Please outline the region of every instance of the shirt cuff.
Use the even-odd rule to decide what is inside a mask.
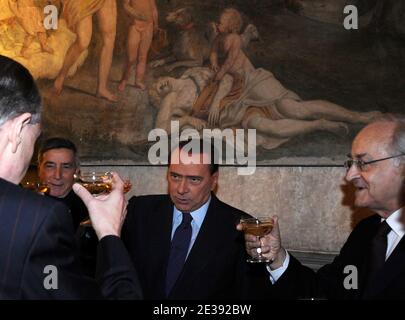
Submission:
[[[284,261],[282,266],[277,269],[273,270],[272,271],[269,265],[266,265],[266,268],[270,276],[271,277],[269,277],[272,284],[273,284],[278,281],[278,280],[286,270],[287,269],[289,264],[290,258],[289,254],[287,250],[285,250],[286,252],[286,257]]]

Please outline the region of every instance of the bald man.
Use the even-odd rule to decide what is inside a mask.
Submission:
[[[349,159],[345,163],[346,171],[346,180],[355,187],[355,206],[369,209],[376,214],[361,221],[354,229],[338,255],[331,264],[324,266],[316,273],[302,265],[282,247],[277,220],[272,232],[262,239],[261,245],[253,236],[246,236],[246,249],[250,255],[256,256],[260,245],[263,255],[273,260],[268,266],[273,288],[279,297],[292,298],[365,299],[398,299],[405,298],[405,249],[404,230],[402,213],[405,202],[404,184],[405,166],[405,121],[397,119],[389,119],[372,123],[366,126],[354,139]]]

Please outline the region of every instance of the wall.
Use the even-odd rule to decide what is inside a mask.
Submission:
[[[253,215],[264,214],[279,214],[283,245],[288,249],[321,253],[336,253],[341,247],[355,223],[362,217],[369,213],[361,211],[355,211],[352,207],[352,191],[343,181],[345,170],[341,167],[259,167],[253,176],[238,176],[236,167],[222,167],[220,171],[220,177],[217,195],[222,200]],[[130,177],[133,187],[127,196],[166,193],[166,167],[105,166],[101,167],[92,166],[91,170],[115,170],[125,177]],[[90,168],[81,168],[85,171]]]

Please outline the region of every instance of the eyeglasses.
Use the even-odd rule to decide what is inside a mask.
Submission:
[[[392,156],[374,160],[369,161],[365,161],[360,159],[353,159],[351,158],[345,161],[344,163],[344,167],[348,170],[353,166],[351,165],[356,165],[356,166],[360,171],[364,171],[367,165],[381,161],[399,157],[402,156],[404,156],[405,154],[401,154],[393,156]]]

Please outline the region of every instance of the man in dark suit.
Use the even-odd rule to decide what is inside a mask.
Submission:
[[[101,285],[101,289],[95,281],[85,277],[79,266],[71,216],[66,206],[55,201],[17,186],[27,171],[33,152],[35,142],[40,133],[41,99],[34,81],[27,69],[11,59],[0,56],[0,299],[59,299],[100,298],[104,296],[110,298],[140,298],[141,294],[137,276],[126,251],[119,237],[121,227],[125,214],[126,203],[123,194],[123,182],[115,173],[114,178],[114,187],[110,195],[102,198],[95,198],[80,185],[74,185],[74,190],[82,199],[88,208],[93,225],[100,240],[98,279]]]
[[[261,246],[262,254],[275,261],[269,266],[274,293],[281,298],[304,298],[315,297],[335,299],[405,299],[405,250],[403,209],[405,202],[405,121],[396,119],[388,119],[371,123],[360,132],[353,142],[351,154],[345,165],[347,169],[346,180],[355,186],[355,206],[371,209],[376,214],[361,221],[354,229],[338,255],[331,264],[324,266],[316,273],[300,264],[295,258],[282,247],[277,220],[273,230],[268,236],[264,237],[261,244],[254,237],[246,236],[246,245],[248,253],[253,256],[257,255],[256,250]]]
[[[81,264],[86,275],[94,278],[96,265],[98,240],[93,228],[87,222],[81,225],[80,224],[83,220],[88,219],[88,210],[83,202],[72,189],[75,179],[75,174],[80,173],[80,161],[76,145],[68,139],[59,137],[53,137],[44,141],[41,146],[38,153],[38,173],[41,184],[46,184],[49,188],[47,195],[60,202],[64,203],[70,210],[73,222],[73,226],[78,240]]]
[[[218,183],[218,163],[214,157],[214,149],[210,144],[201,140],[182,142],[169,157],[170,163],[167,174],[169,195],[155,195],[134,197],[129,201],[127,217],[123,227],[122,237],[132,257],[140,277],[145,299],[183,299],[187,300],[228,298],[254,298],[261,295],[266,288],[268,276],[263,265],[249,265],[246,261],[243,236],[236,231],[235,227],[241,217],[246,217],[247,214],[220,201],[213,193]],[[189,154],[185,145],[196,142],[200,151]],[[192,164],[184,159],[193,160]]]
[[[58,137],[53,137],[44,141],[41,146],[38,153],[38,175],[41,183],[46,184],[49,188],[49,196],[53,197],[54,199],[63,203],[70,209],[72,217],[74,230],[77,230],[81,222],[88,217],[87,209],[83,202],[74,192],[72,188],[75,180],[74,176],[79,173],[79,167],[80,163],[76,146],[73,142],[67,139]]]

